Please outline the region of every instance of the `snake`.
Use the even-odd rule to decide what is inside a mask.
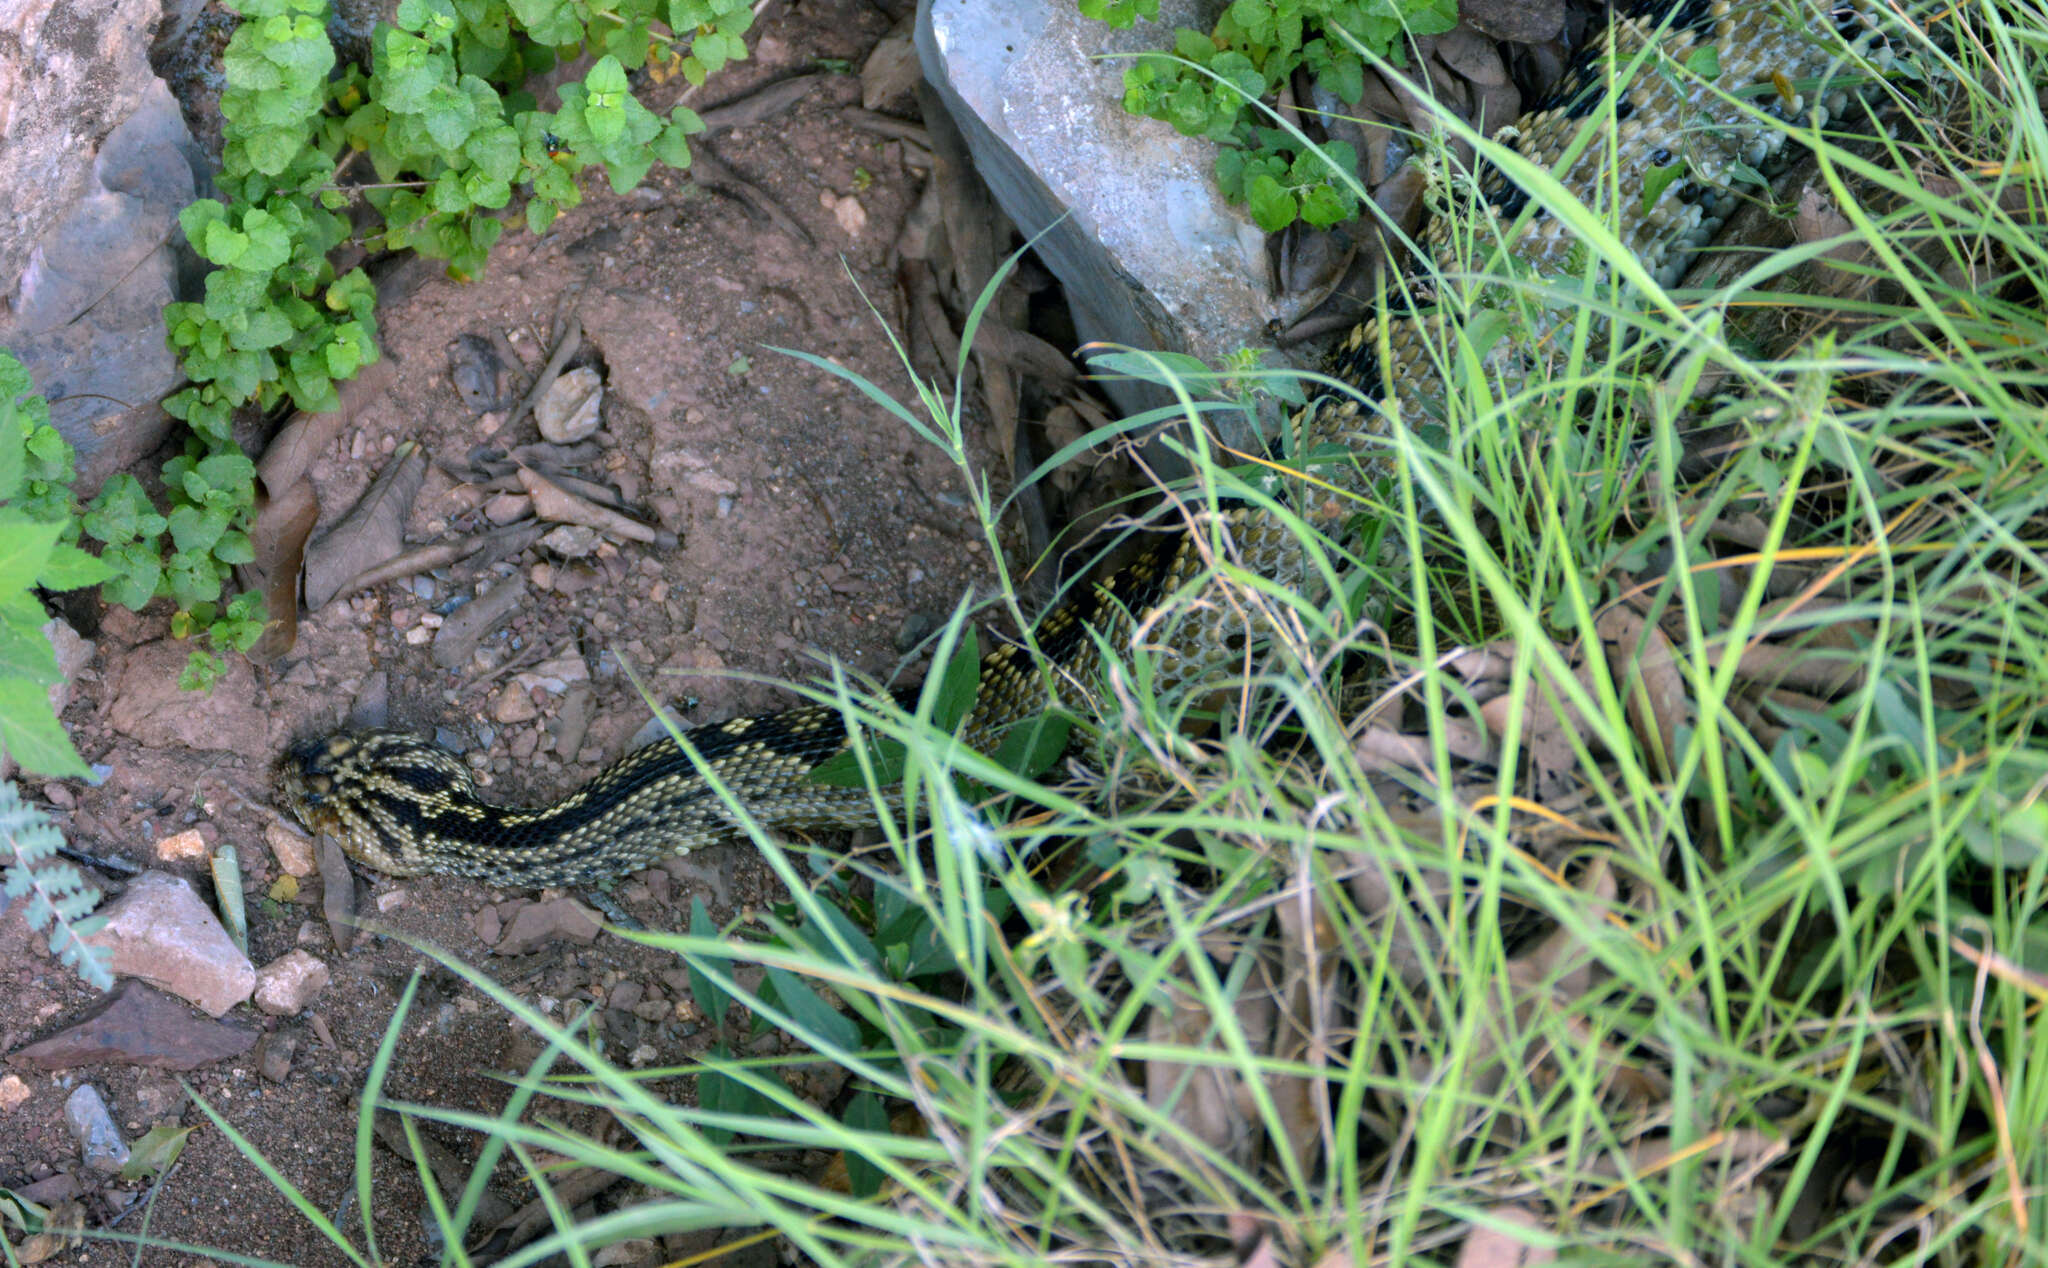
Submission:
[[[821,770],[863,741],[838,707],[819,702],[696,728],[637,749],[561,799],[533,808],[492,803],[456,754],[409,732],[347,729],[292,746],[277,765],[280,803],[311,830],[334,834],[352,859],[391,875],[453,874],[513,888],[601,883],[756,828],[782,833],[862,828],[904,808],[900,785],[873,789],[820,779]],[[1327,361],[1333,384],[1287,418],[1286,453],[1338,455],[1306,471],[1281,463],[1298,516],[1281,513],[1279,499],[1214,500],[1125,564],[1067,590],[1021,640],[1000,640],[979,662],[972,701],[955,732],[967,749],[993,755],[1012,729],[1059,707],[1100,710],[1109,663],[1142,644],[1154,693],[1200,690],[1242,670],[1275,633],[1224,587],[1217,564],[1288,592],[1323,584],[1302,543],[1303,528],[1333,532],[1390,467],[1386,437],[1394,420],[1427,417],[1442,391],[1435,359],[1457,307],[1383,306],[1342,338]],[[1818,126],[1844,107],[1843,66],[1885,69],[1890,45],[1870,0],[1620,0],[1545,98],[1494,138],[1606,217],[1624,249],[1660,284],[1674,283],[1740,197],[1735,185],[1785,147],[1790,124]],[[1470,167],[1465,211],[1496,250],[1496,275],[1527,278],[1583,277],[1579,238],[1497,160]],[[1456,263],[1447,213],[1425,230],[1421,250],[1448,277]],[[897,704],[914,706],[917,689],[897,689]]]

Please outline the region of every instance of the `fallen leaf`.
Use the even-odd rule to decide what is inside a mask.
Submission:
[[[1555,1239],[1555,1233],[1545,1229],[1532,1212],[1517,1206],[1496,1206],[1484,1212],[1490,1223],[1476,1223],[1462,1245],[1455,1263],[1457,1268],[1518,1268],[1527,1265],[1553,1262],[1557,1257],[1555,1247],[1549,1243]]]
[[[331,600],[348,579],[400,553],[403,547],[405,522],[425,477],[426,463],[417,446],[408,441],[397,450],[360,500],[336,526],[320,537],[306,553],[304,572],[307,609],[315,611]]]
[[[913,91],[922,80],[923,74],[912,39],[905,36],[891,36],[877,41],[861,69],[862,103],[866,109],[876,110]]]
[[[270,664],[289,652],[296,643],[300,583],[306,545],[319,514],[318,496],[311,481],[302,475],[279,495],[273,497],[266,482],[258,478],[255,520],[249,533],[256,557],[250,564],[236,568],[236,582],[242,590],[262,593],[268,618],[264,632],[248,653],[250,660]]]
[[[195,1127],[172,1127],[159,1125],[152,1128],[132,1146],[130,1157],[120,1170],[120,1179],[131,1182],[161,1176],[175,1163]]]

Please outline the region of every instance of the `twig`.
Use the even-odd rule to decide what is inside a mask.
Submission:
[[[566,319],[564,331],[553,353],[530,389],[508,415],[501,427],[508,428],[521,420],[554,383],[580,346],[582,331],[580,316],[573,313]]]
[[[735,173],[704,146],[695,152],[691,169],[693,178],[698,183],[735,197],[752,207],[784,232],[799,241],[807,248],[815,247],[815,240],[806,229],[781,208],[767,193]]]
[[[777,81],[745,95],[698,112],[705,126],[704,135],[708,137],[724,130],[763,122],[785,112],[827,78],[822,72],[814,72]]]
[[[483,547],[486,541],[484,537],[471,537],[456,542],[440,543],[419,547],[362,570],[337,589],[333,597],[340,598],[381,584],[459,562]]]

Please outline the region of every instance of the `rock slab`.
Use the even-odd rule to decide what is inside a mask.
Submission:
[[[1265,345],[1267,323],[1277,315],[1261,232],[1244,211],[1225,203],[1213,177],[1214,146],[1122,109],[1122,73],[1129,59],[1102,55],[1171,48],[1175,25],[1209,29],[1220,6],[1215,0],[1163,0],[1158,20],[1120,31],[1080,15],[1071,0],[920,0],[916,33],[918,56],[1002,209],[1027,237],[1039,234],[1036,251],[1066,287],[1080,338],[1189,353],[1212,362],[1239,348]],[[1126,414],[1173,401],[1170,392],[1152,385],[1110,382],[1104,385]]]
[[[173,1071],[188,1071],[244,1054],[256,1043],[258,1033],[228,1023],[197,1019],[185,1005],[131,979],[75,1022],[47,1038],[17,1050],[10,1059],[48,1071],[105,1063],[126,1064]]]
[[[191,1002],[216,1018],[249,997],[257,984],[254,966],[233,942],[212,911],[183,878],[160,872],[147,872],[132,882],[126,892],[102,910],[108,922],[83,942],[110,950],[112,971],[118,976],[136,977]]]

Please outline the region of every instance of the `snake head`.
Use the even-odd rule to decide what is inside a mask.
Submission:
[[[412,798],[460,784],[467,787],[467,776],[453,756],[413,735],[390,731],[340,732],[292,745],[278,765],[276,777],[280,803],[311,832],[336,835],[350,856],[395,876],[417,874],[420,868],[408,846],[407,830],[417,813]]]
[[[360,748],[360,735],[340,733],[293,744],[277,765],[277,785],[282,805],[311,832],[339,832],[339,798],[348,779],[347,766]]]

